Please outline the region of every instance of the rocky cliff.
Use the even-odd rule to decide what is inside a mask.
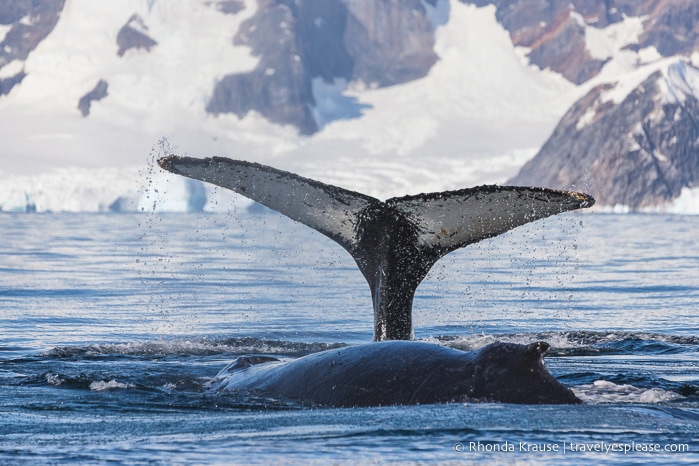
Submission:
[[[145,24],[143,19],[134,13],[130,18],[126,24],[120,29],[117,35],[116,40],[118,47],[117,55],[121,57],[130,49],[144,49],[148,52],[158,43],[148,35],[148,28]]]
[[[253,54],[260,58],[257,68],[249,73],[231,74],[217,82],[207,109],[211,113],[234,113],[242,117],[253,109],[274,122],[295,125],[303,135],[318,132],[319,126],[311,110],[316,104],[313,92],[313,79],[320,78],[328,84],[340,79],[343,83],[358,82],[368,86],[387,86],[423,77],[435,62],[433,26],[420,0],[341,1],[313,0],[261,0],[256,14],[242,25],[234,40],[236,44],[250,46]]]
[[[590,27],[601,28],[634,16],[641,19],[641,28],[631,42],[623,46],[623,50],[635,53],[638,70],[652,62],[660,63],[663,57],[687,57],[682,61],[669,65],[646,67],[654,70],[641,85],[631,84],[641,71],[631,70],[628,76],[601,82],[575,104],[561,120],[551,136],[534,159],[525,165],[510,184],[534,184],[567,189],[584,186],[595,194],[600,206],[622,205],[632,210],[652,209],[666,204],[677,198],[684,188],[693,188],[699,184],[699,158],[697,150],[697,73],[688,60],[699,45],[699,3],[689,0],[632,1],[612,0],[605,2],[589,0],[574,0],[570,2],[540,2],[538,11],[528,11],[529,16],[518,12],[534,2],[504,0],[497,3],[499,20],[510,31],[513,43],[530,48],[528,55],[532,63],[558,71],[573,82],[582,83],[598,75],[605,63],[581,49],[581,44],[589,43]],[[561,45],[558,39],[561,30],[569,30],[564,41],[574,53],[557,53]],[[573,23],[577,24],[576,34],[570,34]],[[577,63],[570,58],[578,55],[581,59]],[[535,18],[544,19],[537,24]]]
[[[683,188],[699,188],[699,70],[683,60],[652,74],[624,97],[621,84],[606,84],[595,87],[569,110],[535,158],[527,163],[509,184],[546,186],[564,189],[583,189],[593,193],[599,204],[609,206],[622,205],[634,210],[647,209],[662,205],[679,196]]]

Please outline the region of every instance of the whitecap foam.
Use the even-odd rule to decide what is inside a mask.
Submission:
[[[58,375],[48,372],[45,376],[47,382],[51,385],[57,386],[61,385],[64,381],[64,379]]]
[[[89,385],[90,390],[97,391],[101,391],[113,389],[120,389],[131,388],[135,386],[132,384],[125,384],[117,381],[113,379],[109,381],[94,381]]]
[[[590,350],[595,351],[598,346],[626,340],[635,340],[652,341],[677,345],[685,345],[692,346],[699,345],[699,338],[691,336],[682,336],[650,333],[644,332],[611,331],[607,332],[591,331],[564,331],[558,332],[520,333],[514,334],[467,334],[454,337],[431,337],[421,340],[465,350],[475,350],[497,341],[509,343],[528,344],[538,341],[546,341],[554,350]]]
[[[453,338],[436,338],[432,337],[423,341],[431,342],[441,344],[463,350],[476,350],[495,342],[513,343],[527,345],[539,341],[545,341],[550,344],[553,348],[560,349],[566,349],[589,348],[589,343],[568,332],[549,332],[545,333],[532,333],[502,334],[498,335],[492,334],[463,335]]]
[[[644,403],[653,404],[681,399],[684,397],[676,393],[658,388],[641,388],[626,384],[616,384],[612,382],[604,380],[598,380],[590,384],[571,387],[575,394],[582,400],[587,403],[599,404],[602,403]]]

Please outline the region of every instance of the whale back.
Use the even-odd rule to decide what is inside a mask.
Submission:
[[[235,371],[222,371],[219,375],[218,389],[228,391],[244,391],[311,405],[339,407],[357,407],[426,404],[457,402],[551,403],[555,404],[580,402],[571,391],[555,380],[545,368],[543,361],[544,352],[533,349],[534,345],[548,345],[544,342],[527,346],[501,343],[495,343],[476,351],[468,352],[424,342],[387,341],[328,350],[285,362],[264,362],[243,368],[234,361]]]

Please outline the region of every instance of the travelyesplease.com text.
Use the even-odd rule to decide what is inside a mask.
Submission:
[[[454,451],[459,453],[482,452],[554,453],[589,453],[594,452],[608,454],[653,453],[686,453],[690,452],[688,444],[678,444],[672,443],[666,444],[634,442],[607,442],[603,441],[595,442],[529,442],[525,441],[515,442],[506,441],[502,442],[471,441],[467,442],[456,442],[453,447]]]

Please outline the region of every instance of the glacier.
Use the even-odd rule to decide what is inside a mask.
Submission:
[[[162,171],[153,164],[137,167],[88,169],[80,168],[55,169],[42,174],[4,177],[0,173],[0,212],[27,212],[46,213],[50,212],[139,213],[169,213],[202,212],[215,213],[257,211],[255,203],[244,197],[227,190]],[[376,187],[382,178],[391,178],[390,187],[402,186],[407,190],[412,187],[439,184],[428,178],[421,183],[415,179],[421,177],[399,165],[392,166],[387,163],[375,169],[370,177],[359,179],[351,172],[328,173],[318,166],[317,173],[325,173],[321,181],[345,187],[349,184],[355,186]],[[699,189],[684,188],[680,197],[670,203],[641,210],[646,213],[699,214]],[[531,157],[531,151],[524,151],[519,154],[511,154],[495,162],[507,166],[514,165]],[[612,213],[627,213],[631,211],[627,205],[592,207],[591,212]],[[403,195],[405,191],[370,189],[381,199]],[[476,185],[471,183],[451,187],[454,189]],[[412,189],[413,193],[430,191]],[[443,169],[447,171],[451,168],[446,164]]]
[[[164,172],[151,164],[139,167],[89,169],[78,168],[58,169],[37,175],[15,176],[3,179],[0,175],[0,212],[50,213],[54,212],[121,213],[226,212],[250,207],[253,203],[247,199],[228,191],[193,180]]]

